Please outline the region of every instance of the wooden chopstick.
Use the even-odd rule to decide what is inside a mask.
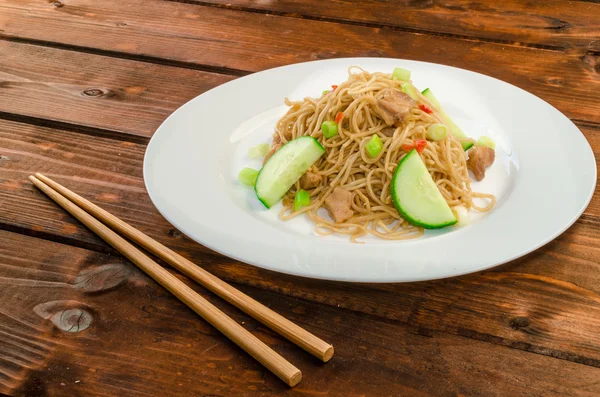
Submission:
[[[324,362],[330,361],[334,353],[333,347],[314,335],[223,281],[167,247],[136,229],[120,219],[40,173],[35,173],[37,178],[76,204],[114,230],[120,233],[171,265],[203,286],[297,345]]]
[[[216,307],[120,236],[72,202],[34,176],[29,176],[30,181],[53,200],[135,264],[142,270],[217,329],[244,350],[291,387],[296,386],[300,381],[302,377],[301,371]]]

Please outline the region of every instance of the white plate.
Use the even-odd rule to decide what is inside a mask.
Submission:
[[[163,216],[184,233],[201,244],[232,258],[271,270],[313,278],[367,282],[393,282],[427,280],[460,275],[492,267],[517,258],[549,242],[570,226],[581,214],[589,202],[596,184],[596,164],[591,148],[583,135],[569,119],[546,102],[514,86],[487,76],[447,66],[399,59],[357,58],[319,61],[276,68],[238,79],[198,96],[173,113],[159,128],[149,144],[144,161],[144,178],[151,199]],[[369,71],[389,71],[398,66],[411,70],[414,83],[419,88],[431,87],[447,111],[469,136],[490,135],[497,143],[497,159],[482,182],[473,184],[473,190],[494,193],[499,201],[491,213],[474,217],[472,225],[427,232],[421,239],[402,241],[385,241],[369,238],[362,244],[352,244],[346,236],[316,236],[308,219],[304,217],[285,222],[277,219],[279,207],[267,211],[257,202],[252,190],[239,184],[235,178],[243,166],[261,166],[247,159],[247,148],[262,142],[269,142],[276,120],[285,113],[284,98],[301,99],[306,96],[318,96],[322,90],[347,79],[347,67],[357,64]]]

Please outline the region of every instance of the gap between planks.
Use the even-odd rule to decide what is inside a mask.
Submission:
[[[0,32],[0,40],[21,44],[25,44],[57,49],[66,51],[83,53],[111,58],[115,58],[165,66],[202,71],[210,73],[240,77],[253,73],[252,71],[241,70],[233,68],[214,66],[174,60],[164,58],[145,55],[132,54],[127,52],[107,50],[71,44],[66,44],[36,39],[16,37],[4,35]]]
[[[382,23],[352,20],[352,19],[335,18],[323,16],[314,16],[305,14],[291,13],[280,11],[241,6],[230,4],[219,4],[197,0],[161,0],[164,1],[187,4],[202,7],[207,7],[259,14],[268,15],[272,15],[289,18],[301,19],[324,22],[346,25],[350,25],[381,29],[388,29],[392,31],[396,31],[455,39],[467,41],[483,42],[495,44],[557,52],[563,52],[569,48],[566,46],[556,46],[544,44],[526,43],[514,41],[489,38],[473,35],[463,35],[451,33],[438,32],[424,29],[420,29],[390,25]]]
[[[14,113],[0,111],[0,119],[17,122],[30,125],[49,128],[97,137],[112,139],[116,141],[125,142],[129,142],[137,144],[146,145],[150,142],[150,137],[129,133],[95,127],[86,126],[60,121],[37,117]]]
[[[317,304],[321,304],[341,310],[353,313],[360,316],[371,317],[393,324],[400,324],[408,328],[409,332],[423,336],[427,336],[437,333],[447,334],[476,340],[526,352],[554,358],[592,367],[600,368],[600,360],[569,352],[536,345],[530,343],[512,340],[503,337],[458,327],[452,327],[448,329],[432,329],[419,325],[411,325],[410,321],[404,321],[389,318],[376,314],[353,310],[349,308],[337,306],[326,302],[316,302],[301,297],[283,294],[275,290],[264,289],[257,285],[239,283],[235,280],[223,279],[237,288],[241,287],[259,290],[263,290],[299,301]],[[98,252],[118,257],[123,257],[119,252],[99,251],[93,249],[89,249],[80,244],[71,244],[72,239],[59,240],[59,236],[42,233],[35,235],[21,232],[27,230],[19,230],[22,228],[4,228],[5,225],[0,223],[0,230],[4,230],[18,234],[22,234],[34,238],[45,240],[94,252]],[[213,257],[218,260],[221,256],[206,254],[205,255]]]

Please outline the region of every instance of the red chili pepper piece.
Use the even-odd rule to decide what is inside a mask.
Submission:
[[[340,112],[336,115],[335,122],[338,123],[342,120],[343,116],[343,114],[344,113]]]
[[[429,114],[432,114],[433,112],[433,110],[426,105],[424,104],[420,104],[418,108],[425,112]]]
[[[418,153],[420,153],[423,151],[427,144],[427,141],[424,139],[418,139],[416,140],[415,141],[415,147]]]
[[[402,149],[407,152],[411,151],[411,150],[416,148],[417,152],[420,153],[423,151],[427,144],[427,141],[424,139],[418,139],[414,141],[414,144],[410,144],[406,143],[402,145]]]
[[[338,87],[338,85],[333,85],[331,86],[333,90],[337,89]]]

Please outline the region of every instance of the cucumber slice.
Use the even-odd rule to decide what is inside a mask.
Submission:
[[[445,200],[416,150],[414,148],[404,157],[398,165],[391,184],[391,193],[394,206],[402,217],[412,224],[429,229],[441,228],[457,223],[457,219]]]
[[[268,208],[277,203],[290,188],[326,151],[317,140],[311,137],[303,136],[290,141],[285,144],[270,157],[258,174],[254,188],[258,199]]]
[[[449,126],[454,136],[459,139],[469,138],[467,136],[453,120],[447,114],[442,108],[440,103],[429,88],[424,89],[421,94],[433,105],[437,108],[444,123]],[[470,142],[461,142],[462,146],[465,151],[474,145]]]

